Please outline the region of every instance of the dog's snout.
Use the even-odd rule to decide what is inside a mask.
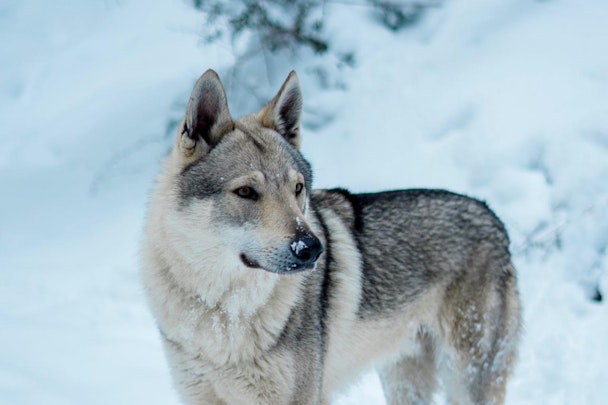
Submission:
[[[319,239],[313,235],[306,233],[297,236],[290,245],[292,254],[300,265],[307,266],[312,266],[323,252],[323,246]]]

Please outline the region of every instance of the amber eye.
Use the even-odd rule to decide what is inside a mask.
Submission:
[[[255,190],[251,187],[247,186],[244,186],[237,188],[234,192],[236,195],[244,199],[258,200],[258,195]]]
[[[297,183],[296,185],[295,192],[296,196],[299,196],[301,193],[303,189],[303,184],[301,183]]]

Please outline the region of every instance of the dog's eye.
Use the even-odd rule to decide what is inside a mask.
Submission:
[[[301,183],[297,183],[296,186],[295,191],[295,195],[298,196],[300,195],[303,189],[303,184]]]
[[[258,195],[255,190],[251,187],[247,186],[244,186],[237,188],[234,192],[236,195],[242,198],[247,199],[256,200],[258,199]]]

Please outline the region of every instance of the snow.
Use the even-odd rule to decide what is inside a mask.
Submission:
[[[509,385],[508,404],[604,404],[608,395],[608,307],[591,299],[597,290],[608,291],[608,3],[600,0],[579,1],[451,0],[427,12],[418,25],[394,33],[379,26],[366,7],[329,2],[326,10],[328,34],[337,49],[355,51],[355,67],[336,67],[335,55],[289,60],[270,58],[270,66],[249,62],[249,79],[273,94],[292,68],[298,70],[304,93],[303,151],[314,167],[316,187],[347,187],[357,192],[410,187],[442,187],[486,200],[508,226],[524,308],[525,329],[518,366]],[[137,271],[138,247],[149,187],[170,142],[169,121],[182,113],[190,88],[198,76],[209,67],[224,73],[231,104],[240,88],[226,72],[237,59],[230,43],[202,44],[203,15],[184,2],[130,0],[78,2],[5,0],[0,6],[0,183],[0,399],[1,405],[177,403],[155,325],[145,303]],[[379,379],[372,372],[334,402],[341,405],[383,403]],[[315,62],[327,69],[328,86],[319,83]],[[237,101],[232,112],[247,112]],[[245,91],[238,97],[258,101]]]
[[[301,240],[296,241],[292,242],[292,243],[290,246],[293,252],[297,255],[299,255],[301,251],[307,248],[308,248],[307,244]]]

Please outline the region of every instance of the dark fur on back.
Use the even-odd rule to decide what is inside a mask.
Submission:
[[[502,258],[505,263],[509,263],[508,238],[503,224],[485,203],[466,196],[442,190],[418,189],[392,191],[376,193],[353,194],[343,189],[334,189],[315,193],[314,198],[316,204],[330,206],[350,226],[359,248],[363,253],[363,298],[360,309],[360,315],[381,313],[398,309],[417,297],[438,276],[456,279],[468,271],[467,265],[471,256],[479,253],[478,249],[491,244],[492,254]],[[510,267],[506,266],[492,275],[498,279],[512,277]]]

